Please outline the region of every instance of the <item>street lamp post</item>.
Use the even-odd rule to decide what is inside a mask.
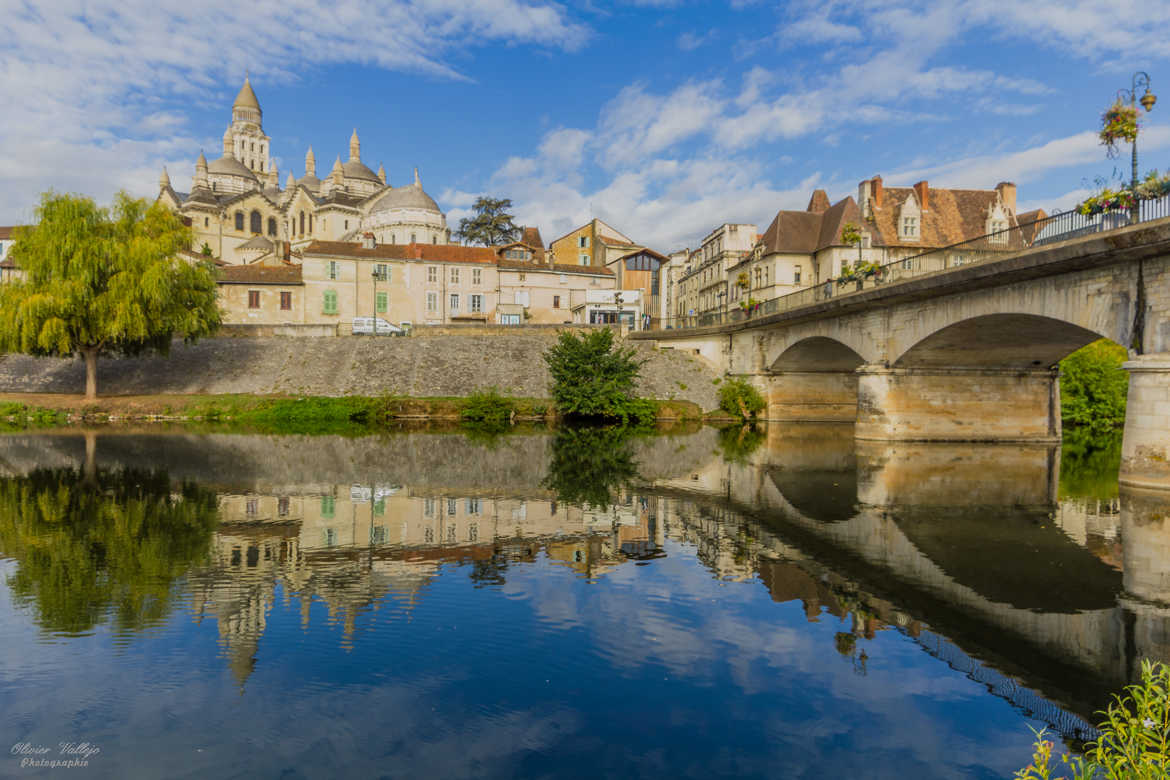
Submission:
[[[1133,74],[1130,90],[1120,89],[1117,94],[1119,101],[1128,100],[1130,106],[1135,108],[1138,102],[1147,113],[1152,110],[1156,102],[1156,97],[1150,90],[1150,80],[1148,74],[1142,71],[1138,71]],[[1138,167],[1137,136],[1136,132],[1132,144],[1131,193],[1135,196],[1131,209],[1133,222],[1137,222],[1139,214],[1139,203],[1137,199]],[[1144,89],[1142,96],[1138,99],[1137,94],[1139,89]]]

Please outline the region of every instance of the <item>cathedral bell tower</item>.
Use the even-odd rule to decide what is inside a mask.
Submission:
[[[270,155],[270,138],[264,134],[262,126],[262,112],[257,97],[247,77],[234,101],[232,109],[232,120],[225,137],[225,145],[230,135],[232,156],[246,167],[258,174],[268,174],[273,168]]]

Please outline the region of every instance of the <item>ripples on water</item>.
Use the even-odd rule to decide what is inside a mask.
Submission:
[[[82,771],[97,777],[579,776],[1004,777],[1028,759],[1031,726],[1053,728],[1070,740],[1091,736],[1092,713],[1132,676],[1140,658],[1170,656],[1156,549],[1167,542],[1163,499],[1117,491],[1113,455],[1068,447],[1062,473],[1059,450],[1042,447],[855,444],[848,426],[799,426],[757,434],[703,432],[649,438],[525,435],[489,442],[425,433],[363,439],[210,435],[7,436],[0,441],[0,731],[13,743],[87,742],[100,748]],[[47,774],[5,755],[0,774]]]

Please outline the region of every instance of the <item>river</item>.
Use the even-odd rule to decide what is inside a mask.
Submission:
[[[1028,760],[1033,729],[1046,728],[1067,746],[1092,736],[1097,711],[1137,673],[1142,658],[1170,660],[1170,497],[1117,488],[1115,448],[859,442],[848,425],[790,425],[635,437],[611,431],[529,431],[501,437],[425,431],[356,438],[102,431],[10,434],[0,437],[0,698],[0,776],[58,775],[45,761],[73,760],[84,777],[757,777],[1006,778]]]

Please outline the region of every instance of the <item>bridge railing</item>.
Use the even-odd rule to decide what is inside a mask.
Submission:
[[[1137,212],[1115,212],[1084,216],[1073,209],[948,246],[894,258],[899,249],[885,249],[886,262],[796,291],[746,307],[732,305],[728,310],[707,312],[688,316],[655,319],[650,322],[649,330],[668,330],[715,326],[740,322],[801,308],[832,299],[846,296],[968,266],[1003,260],[1034,248],[1140,223],[1170,217],[1170,195],[1157,199],[1140,201]]]

